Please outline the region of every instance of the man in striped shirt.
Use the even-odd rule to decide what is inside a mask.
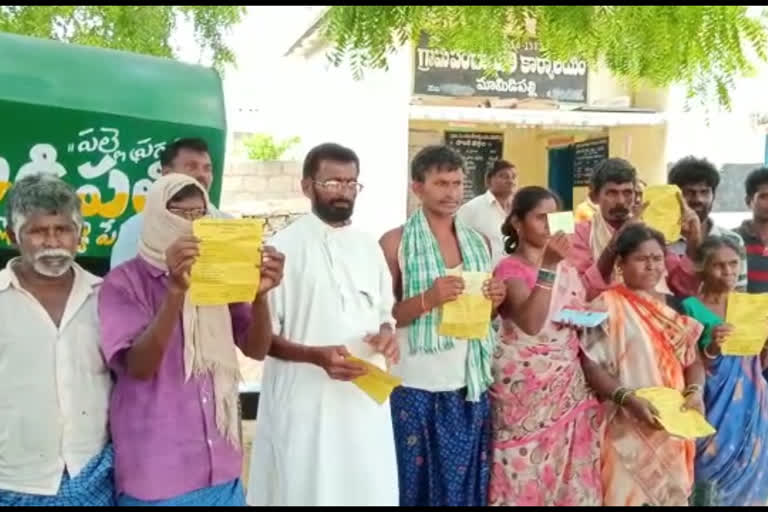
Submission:
[[[754,170],[749,174],[745,182],[746,196],[746,203],[752,211],[753,216],[752,220],[746,220],[736,231],[743,239],[747,253],[748,275],[747,292],[752,293],[763,293],[768,292],[768,167],[763,167]]]
[[[668,182],[679,187],[687,204],[699,217],[704,236],[716,236],[728,238],[734,241],[738,246],[743,247],[744,243],[741,236],[733,231],[715,225],[710,216],[717,188],[720,181],[720,175],[715,166],[707,160],[688,156],[675,163],[669,172]],[[740,268],[736,289],[742,291],[747,288],[747,262],[746,255],[742,253]],[[669,246],[669,250],[677,254],[686,254],[687,241],[682,238]]]

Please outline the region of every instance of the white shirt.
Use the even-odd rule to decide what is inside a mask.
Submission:
[[[332,379],[318,366],[268,357],[265,363],[257,421],[251,458],[251,467],[247,499],[250,506],[330,506],[397,506],[399,501],[396,453],[389,402],[380,405],[352,383]],[[280,285],[268,294],[274,332],[295,343],[310,346],[345,345],[351,354],[385,368],[384,358],[363,341],[367,335],[378,334],[381,324],[395,325],[391,311],[394,303],[391,276],[382,251],[376,240],[350,227],[332,228],[313,214],[307,214],[273,237],[270,244],[286,255],[284,277]]]
[[[111,251],[110,269],[114,269],[121,264],[136,257],[138,253],[138,247],[143,227],[143,213],[138,213],[127,220],[121,225],[117,239]],[[215,218],[231,218],[231,215],[222,212],[211,205],[210,210],[210,215]]]
[[[492,269],[504,256],[504,238],[500,231],[508,214],[497,198],[488,190],[485,194],[476,197],[464,204],[457,212],[457,218],[466,225],[487,237],[491,245],[491,259]]]
[[[77,476],[86,464],[103,449],[108,440],[108,404],[112,383],[110,375],[100,350],[97,310],[97,292],[101,279],[74,265],[75,276],[73,286],[59,327],[57,328],[44,308],[32,295],[21,287],[10,266],[19,259],[13,259],[0,273],[0,490],[56,496],[65,467],[72,478]]]

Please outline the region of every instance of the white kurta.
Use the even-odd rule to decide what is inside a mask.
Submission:
[[[399,501],[396,456],[389,402],[379,405],[352,383],[333,380],[321,368],[314,365],[283,361],[271,357],[266,360],[251,459],[247,500],[250,505],[397,506]],[[270,243],[286,255],[284,278],[280,286],[271,292],[269,299],[275,333],[293,342],[310,346],[345,345],[352,354],[384,367],[384,357],[375,353],[362,341],[366,335],[378,333],[381,323],[394,323],[391,312],[394,301],[390,275],[383,253],[375,240],[349,227],[332,228],[310,213],[276,235]]]

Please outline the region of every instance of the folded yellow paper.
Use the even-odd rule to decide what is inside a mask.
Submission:
[[[644,190],[644,201],[649,203],[643,213],[642,218],[647,225],[661,232],[664,236],[668,244],[674,243],[680,239],[681,235],[682,213],[682,196],[679,188],[675,185],[651,185]]]
[[[685,439],[693,439],[710,436],[716,432],[703,415],[694,410],[680,410],[686,400],[681,393],[675,389],[660,387],[650,387],[636,390],[634,395],[649,401],[659,412],[658,420],[666,431],[671,435]]]
[[[347,360],[364,366],[367,370],[366,374],[353,380],[353,383],[377,402],[377,403],[382,404],[387,400],[394,389],[401,384],[402,380],[386,372],[377,366],[362,359],[350,356]]]
[[[728,295],[726,322],[733,326],[733,330],[721,347],[722,355],[741,356],[752,356],[759,355],[763,348],[768,337],[768,322],[766,318],[768,311],[768,294],[752,294],[733,292]]]
[[[190,281],[190,301],[196,305],[222,305],[241,302],[252,302],[258,289],[260,280],[261,251],[264,219],[220,219],[205,218],[194,221],[193,226],[194,235],[200,239],[199,256],[191,270]]]
[[[464,281],[464,291],[458,299],[443,305],[441,321],[438,327],[438,334],[463,339],[482,339],[487,335],[490,324],[492,306],[491,301],[483,295],[483,284],[491,277],[489,273],[479,272],[465,272],[448,270],[446,275],[454,275],[462,277]]]

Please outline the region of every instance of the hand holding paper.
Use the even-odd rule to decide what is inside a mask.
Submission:
[[[650,387],[635,391],[636,396],[648,400],[658,411],[658,420],[667,432],[671,435],[685,439],[693,439],[709,436],[716,432],[703,415],[697,411],[692,409],[682,410],[685,400],[682,393],[674,389],[661,387]]]
[[[574,216],[572,211],[565,211],[563,212],[549,213],[547,216],[550,234],[554,234],[559,231],[568,234],[573,234],[575,230]]]
[[[743,356],[752,356],[759,355],[768,337],[768,324],[765,319],[768,312],[768,294],[752,294],[733,292],[728,295],[726,322],[734,328],[721,347],[722,355]]]
[[[190,282],[190,299],[194,305],[222,305],[241,302],[251,302],[255,299],[260,283],[261,250],[264,220],[260,219],[222,219],[202,218],[193,222],[194,235],[200,240],[199,249],[199,256],[191,269]]]
[[[377,366],[362,359],[350,356],[346,360],[367,368],[367,373],[357,378],[352,381],[355,385],[367,394],[378,403],[382,404],[388,399],[394,388],[400,385],[403,380],[386,372]]]
[[[653,185],[647,187],[644,192],[644,198],[647,204],[642,216],[644,222],[649,226],[661,232],[664,236],[667,243],[673,243],[680,239],[682,220],[682,196],[679,188],[675,185]]]
[[[445,303],[442,308],[442,317],[438,329],[438,333],[443,336],[449,336],[464,339],[472,339],[483,338],[487,335],[491,317],[492,307],[491,300],[485,297],[483,290],[485,282],[491,278],[490,273],[475,272],[447,271],[449,275],[461,275],[464,282],[464,292],[454,301]]]

